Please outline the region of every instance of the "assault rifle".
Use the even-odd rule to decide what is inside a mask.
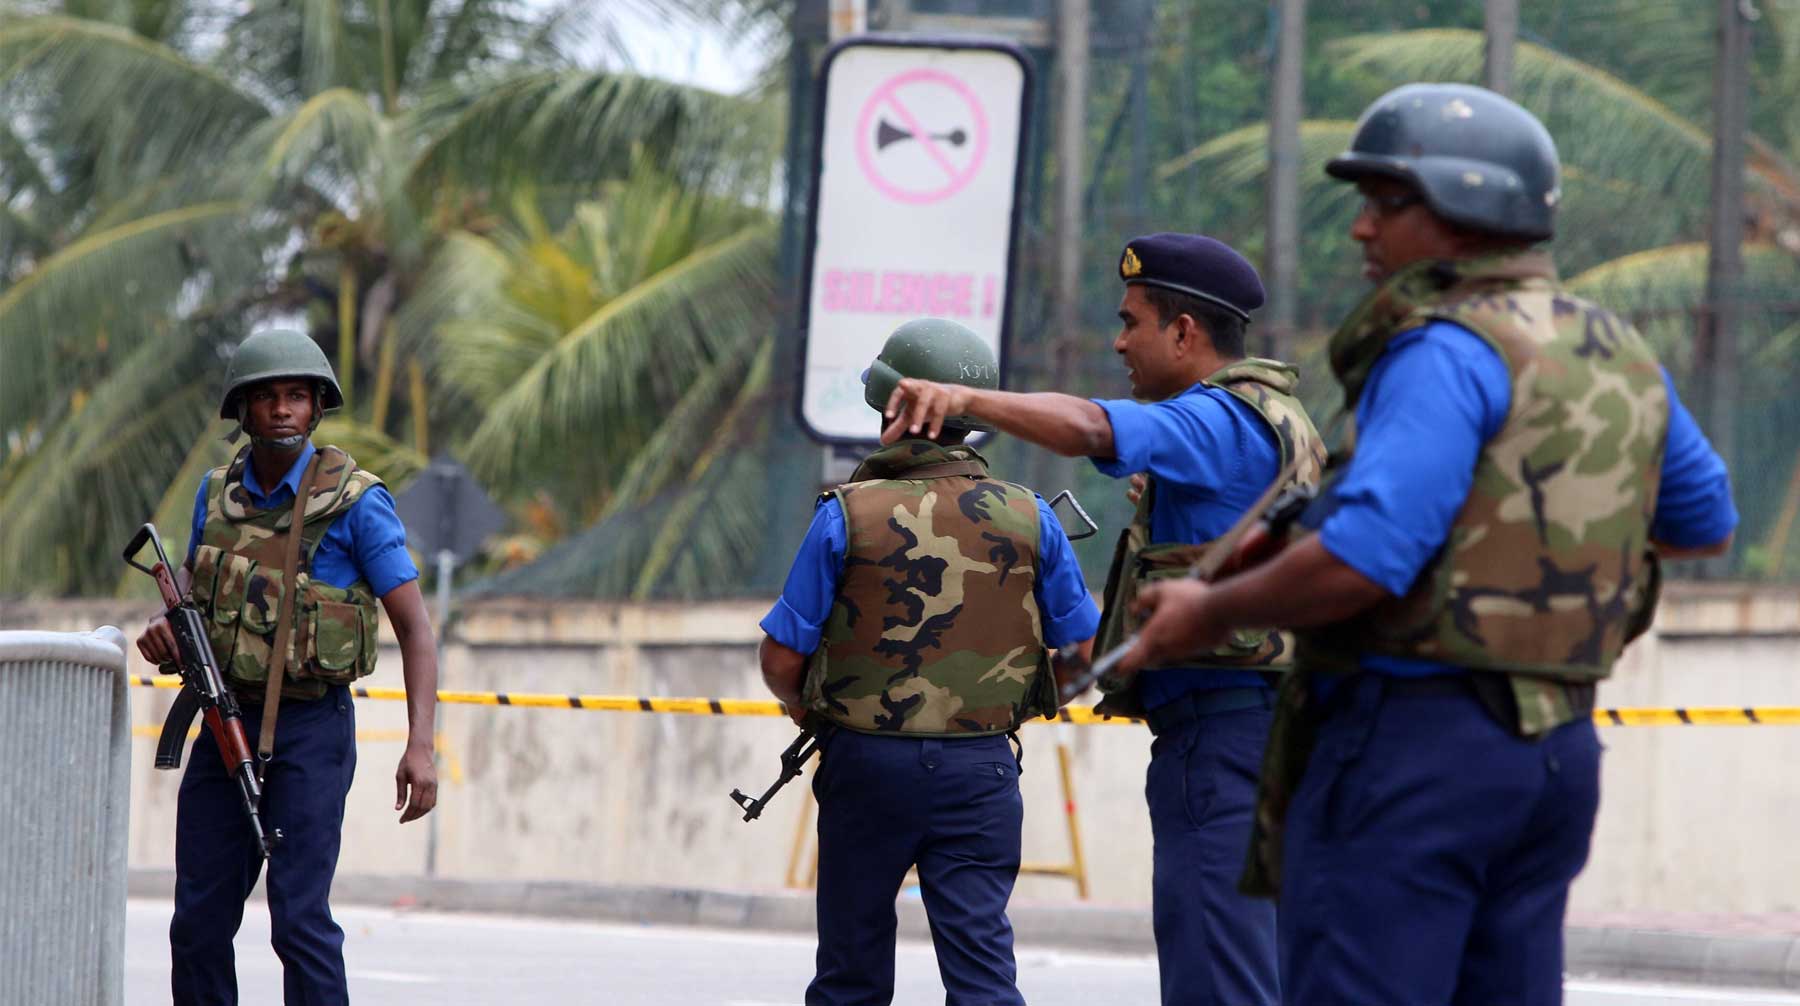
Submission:
[[[1313,489],[1283,488],[1293,477],[1298,462],[1290,461],[1266,490],[1221,537],[1215,539],[1187,570],[1184,579],[1211,581],[1233,556],[1239,545],[1252,529],[1261,524],[1276,532],[1282,531],[1296,518],[1313,496]],[[1138,633],[1132,632],[1114,648],[1097,659],[1075,678],[1062,687],[1060,697],[1064,703],[1077,696],[1114,671],[1123,657],[1137,643]]]
[[[811,726],[806,726],[781,755],[781,773],[777,780],[759,797],[753,800],[739,789],[734,788],[730,796],[745,812],[743,820],[747,822],[757,818],[773,795],[800,774],[805,763],[818,748],[817,731]]]
[[[283,837],[279,829],[266,833],[260,817],[261,785],[244,729],[238,700],[225,683],[208,640],[200,611],[182,599],[154,524],[144,524],[123,552],[127,564],[150,575],[156,581],[165,609],[165,616],[176,640],[178,653],[177,669],[183,683],[165,721],[156,749],[155,768],[166,770],[179,769],[187,736],[196,715],[203,712],[206,725],[219,749],[222,760],[238,784],[248,821],[261,855],[266,858]],[[136,559],[147,542],[153,547],[157,561],[149,567]]]

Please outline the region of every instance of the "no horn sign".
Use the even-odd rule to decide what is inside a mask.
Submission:
[[[799,413],[802,426],[821,442],[872,442],[879,432],[878,416],[864,401],[860,377],[892,330],[913,317],[949,317],[971,329],[993,346],[1005,378],[1008,306],[1026,123],[1033,81],[1030,64],[1023,52],[1007,43],[870,36],[845,40],[827,54],[822,72],[801,325],[804,351]]]

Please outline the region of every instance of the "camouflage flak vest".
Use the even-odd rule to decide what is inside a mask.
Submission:
[[[208,473],[206,521],[193,558],[189,598],[206,618],[209,639],[219,665],[234,688],[259,700],[267,679],[284,591],[283,564],[292,514],[291,500],[269,510],[256,509],[242,483],[250,452],[247,446],[230,465]],[[381,480],[357,467],[344,451],[329,446],[318,449],[318,470],[306,509],[299,564],[292,587],[297,592],[283,687],[283,697],[319,698],[330,684],[346,683],[373,672],[377,650],[377,600],[366,581],[342,589],[311,578],[312,558],[331,524]]]
[[[1289,364],[1249,357],[1215,372],[1205,383],[1223,389],[1247,405],[1270,426],[1280,450],[1278,470],[1285,469],[1290,459],[1300,459],[1288,486],[1318,487],[1328,452],[1295,393],[1299,375]],[[1095,653],[1111,651],[1139,626],[1130,610],[1141,584],[1182,577],[1211,543],[1159,543],[1150,541],[1150,516],[1156,489],[1155,479],[1148,479],[1131,524],[1119,534],[1103,594],[1104,610],[1095,641]],[[1165,662],[1157,667],[1249,668],[1273,671],[1285,670],[1291,663],[1293,647],[1288,633],[1241,628],[1219,649]],[[1143,710],[1135,694],[1139,679],[1135,675],[1121,686],[1106,680],[1101,687],[1108,692],[1104,712],[1140,716]]]
[[[930,737],[975,736],[1007,732],[1031,718],[1054,711],[1056,703],[1035,595],[1039,556],[1039,513],[1032,491],[988,477],[985,461],[971,448],[910,439],[878,451],[862,463],[850,482],[826,493],[841,504],[848,532],[843,573],[821,643],[809,662],[803,698],[808,708],[837,724],[857,731]]]
[[[1468,498],[1455,519],[1445,544],[1402,598],[1385,600],[1352,620],[1299,637],[1303,664],[1352,672],[1359,654],[1379,654],[1509,673],[1523,735],[1538,734],[1576,716],[1563,685],[1606,678],[1626,642],[1649,626],[1660,579],[1649,539],[1670,409],[1658,362],[1638,332],[1621,319],[1562,291],[1546,252],[1483,260],[1420,263],[1397,274],[1370,296],[1332,338],[1331,357],[1351,414],[1370,369],[1392,336],[1442,318],[1475,332],[1502,356],[1511,375],[1511,408],[1499,433],[1482,448]]]

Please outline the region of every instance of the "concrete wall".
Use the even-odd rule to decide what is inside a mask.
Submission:
[[[727,718],[442,705],[439,725],[449,744],[437,817],[439,875],[470,878],[562,878],[587,881],[754,888],[781,886],[805,800],[800,783],[784,791],[760,821],[744,824],[726,795],[735,786],[757,793],[771,781],[793,726],[776,718]],[[1793,846],[1800,828],[1800,727],[1607,728],[1604,803],[1590,866],[1575,888],[1573,911],[1755,912],[1800,910],[1800,870],[1794,869]],[[543,609],[512,601],[485,601],[465,610],[444,656],[443,687],[456,689],[667,696],[763,697],[754,657],[760,601],[685,606],[565,604]],[[1800,705],[1800,590],[1676,584],[1667,597],[1655,634],[1634,646],[1601,696],[1604,705]],[[1080,816],[1096,901],[1140,903],[1149,900],[1149,829],[1141,792],[1150,738],[1140,727],[1035,725],[1025,730],[1026,861],[1052,863],[1070,859],[1053,746],[1067,742],[1074,755]],[[345,873],[417,873],[425,862],[427,823],[396,825],[392,776],[406,719],[400,702],[359,702],[360,766],[350,799],[341,867]],[[151,737],[144,736],[134,757],[131,852],[134,867],[171,864],[177,774],[151,770]],[[0,602],[0,628],[83,629],[110,622],[135,632],[148,613],[141,607],[100,602]],[[133,690],[134,723],[159,725],[173,692]],[[1025,877],[1019,895],[1036,900],[1074,898],[1074,885],[1056,878]],[[399,656],[389,645],[371,685],[400,685]]]

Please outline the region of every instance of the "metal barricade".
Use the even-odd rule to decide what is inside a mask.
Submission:
[[[123,996],[130,749],[131,741],[124,634],[106,625],[90,634],[0,630],[0,809],[0,992],[0,1003],[45,1003],[120,1006]]]

